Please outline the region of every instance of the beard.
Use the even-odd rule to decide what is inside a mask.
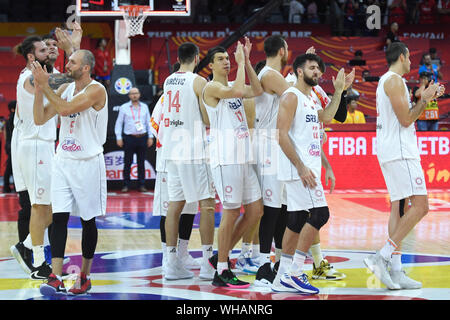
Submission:
[[[68,77],[72,78],[72,79],[76,80],[80,78],[81,78],[82,74],[82,71],[80,70],[75,70],[71,71],[67,73]]]
[[[53,73],[53,64],[51,62],[49,58],[48,58],[44,60],[40,60],[36,58],[36,61],[40,64],[42,68],[46,67],[48,73]]]
[[[318,80],[315,80],[311,77],[306,76],[306,74],[304,74],[303,77],[304,82],[308,85],[312,87],[316,86],[317,84],[318,86]]]

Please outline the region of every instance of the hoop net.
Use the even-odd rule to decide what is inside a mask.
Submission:
[[[150,6],[132,5],[118,7],[122,10],[126,28],[127,37],[131,37],[137,35],[143,35],[143,24],[147,17],[143,14],[144,10],[150,9]]]

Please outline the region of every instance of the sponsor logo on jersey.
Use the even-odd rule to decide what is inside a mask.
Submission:
[[[232,101],[228,101],[228,104],[231,109],[235,110],[241,107],[242,105],[242,100],[240,99],[236,99]]]
[[[76,140],[72,138],[66,138],[61,145],[62,150],[69,152],[78,152],[83,150],[83,149],[79,142]]]
[[[308,152],[311,156],[320,157],[320,145],[318,144],[312,143],[308,148]]]
[[[248,137],[249,137],[249,132],[247,127],[245,126],[240,126],[240,127],[235,129],[235,136],[239,139],[244,139]]]

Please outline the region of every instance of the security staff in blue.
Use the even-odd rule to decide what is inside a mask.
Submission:
[[[115,133],[118,146],[124,149],[124,165],[123,174],[124,184],[121,192],[128,192],[130,187],[130,174],[133,155],[136,154],[137,159],[139,191],[146,192],[145,183],[145,157],[147,149],[153,145],[153,137],[150,130],[150,115],[148,106],[144,103],[140,101],[140,92],[138,88],[132,88],[129,92],[130,101],[121,105],[115,126]]]

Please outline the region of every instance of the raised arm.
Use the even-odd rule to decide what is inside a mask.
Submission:
[[[326,124],[330,123],[333,119],[337,111],[340,104],[341,99],[345,84],[345,73],[343,68],[337,73],[336,80],[333,76],[333,82],[335,89],[335,91],[330,103],[325,109],[318,111],[319,121],[323,122]]]
[[[245,87],[244,98],[250,98],[261,95],[263,93],[263,89],[256,73],[250,61],[250,54],[252,45],[247,37],[245,37],[245,44],[244,48],[245,60],[245,69],[249,78],[250,82],[250,86],[246,85]]]

